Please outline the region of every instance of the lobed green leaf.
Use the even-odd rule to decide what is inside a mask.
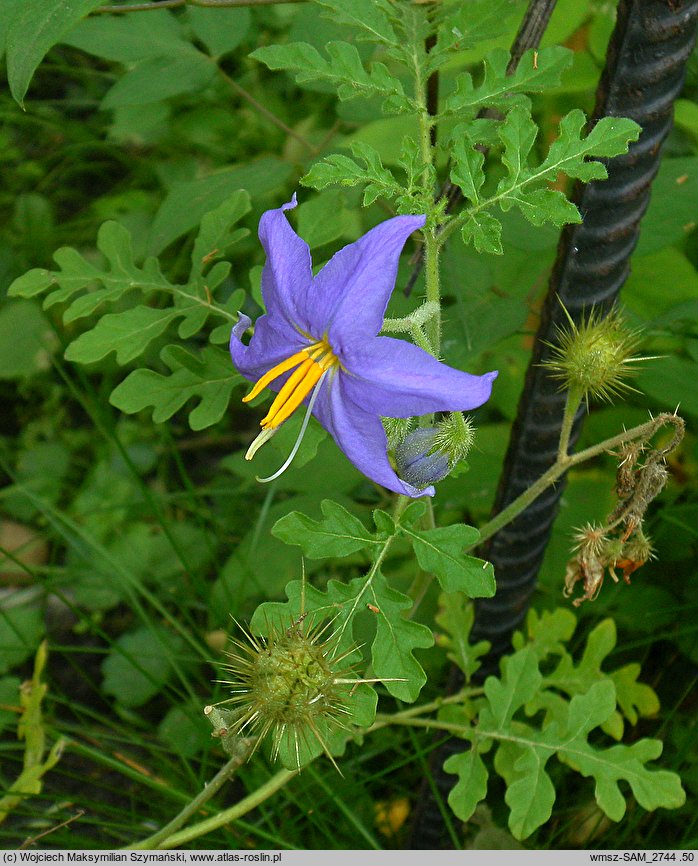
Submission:
[[[368,206],[381,197],[389,200],[398,198],[404,195],[404,189],[389,170],[383,166],[380,156],[377,150],[365,142],[353,142],[352,149],[355,159],[341,154],[333,154],[312,166],[310,171],[300,180],[302,184],[319,189],[335,184],[346,186],[365,185],[363,200],[364,206]]]
[[[357,97],[391,97],[407,110],[411,109],[412,101],[406,97],[400,80],[392,76],[384,64],[376,62],[366,69],[355,46],[345,42],[329,42],[326,47],[328,59],[324,58],[311,44],[301,42],[263,47],[252,52],[250,56],[266,64],[270,69],[294,72],[299,84],[319,80],[328,81],[335,87],[340,100],[348,100]]]
[[[376,618],[376,635],[372,645],[372,658],[374,674],[383,680],[386,688],[394,697],[409,702],[416,700],[426,680],[426,675],[421,665],[414,656],[414,650],[430,648],[434,642],[433,632],[428,627],[413,620],[404,618],[404,612],[413,607],[413,599],[390,587],[382,574],[377,572],[368,590]]]
[[[198,280],[209,263],[224,255],[227,249],[250,233],[247,229],[234,228],[235,224],[250,210],[251,206],[249,194],[244,190],[236,190],[218,206],[204,215],[191,254],[192,266],[190,281]],[[209,276],[208,282],[211,289]]]
[[[182,313],[172,308],[159,309],[140,305],[123,312],[103,316],[94,328],[78,336],[66,349],[65,356],[67,360],[83,363],[90,363],[101,360],[113,351],[116,352],[116,361],[121,365],[125,364],[142,354],[154,339],[163,334],[171,323]]]
[[[490,597],[494,595],[495,587],[494,574],[492,565],[462,552],[467,547],[471,547],[479,537],[478,529],[461,524],[425,530],[418,530],[404,526],[401,531],[410,538],[420,567],[436,576],[442,588],[447,592],[464,592],[470,597]]]
[[[456,80],[456,89],[444,102],[443,114],[462,114],[467,111],[476,112],[484,106],[506,110],[526,99],[523,94],[534,93],[560,85],[560,75],[572,64],[573,52],[559,45],[537,51],[529,50],[522,57],[517,67],[511,74],[507,73],[510,56],[505,49],[495,49],[484,58],[483,81],[476,87],[470,73],[461,73]]]
[[[501,252],[501,225],[486,211],[496,204],[505,212],[515,206],[533,224],[539,226],[549,222],[557,226],[582,221],[577,209],[561,191],[545,186],[556,182],[560,174],[586,181],[606,178],[605,165],[592,157],[610,157],[626,152],[629,142],[638,138],[640,127],[633,121],[621,118],[604,118],[584,137],[585,118],[583,112],[575,109],[561,120],[559,136],[551,146],[545,159],[534,168],[529,160],[539,131],[525,105],[514,105],[496,130],[503,148],[501,159],[506,172],[491,197],[483,199],[481,192],[482,184],[481,167],[473,147],[474,140],[467,135],[467,127],[459,127],[454,142],[455,159],[453,177],[473,204],[460,219],[463,238],[467,242],[472,241],[479,252]]]
[[[384,0],[318,0],[318,4],[329,10],[329,17],[339,25],[354,27],[359,31],[358,38],[364,40],[392,46],[398,45],[398,37],[391,23],[391,18],[394,14],[392,7]]]
[[[540,687],[542,680],[535,653],[529,646],[511,655],[504,658],[501,663],[502,673],[501,678],[490,676],[485,682],[484,689],[488,702],[488,707],[483,713],[482,722],[486,727],[489,723],[497,730],[505,730],[515,713],[534,697]]]
[[[444,762],[443,769],[448,773],[458,775],[458,781],[451,789],[448,796],[448,802],[454,813],[460,820],[467,821],[471,818],[478,803],[486,797],[489,772],[476,748],[472,747],[464,752],[451,756]]]
[[[307,557],[311,558],[342,557],[380,543],[364,526],[361,521],[336,502],[326,499],[321,502],[322,519],[317,521],[299,512],[292,512],[277,521],[272,530],[273,535],[286,543],[300,546]]]
[[[194,430],[201,430],[218,422],[227,411],[233,389],[245,379],[232,368],[229,352],[211,346],[205,347],[198,358],[180,346],[166,346],[161,353],[161,358],[171,371],[171,375],[163,375],[148,369],[134,370],[115,388],[110,397],[111,404],[124,412],[131,414],[152,406],[152,418],[155,423],[160,423],[170,418],[191,399],[198,398],[198,403],[189,416],[190,427]]]
[[[489,641],[481,641],[475,644],[470,644],[470,635],[475,616],[473,604],[464,593],[441,593],[439,597],[439,611],[435,618],[436,624],[443,630],[444,634],[437,636],[437,644],[446,648],[448,657],[465,675],[466,682],[470,682],[473,675],[480,667],[479,658],[489,651],[490,645]]]

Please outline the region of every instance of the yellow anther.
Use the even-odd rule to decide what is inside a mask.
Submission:
[[[255,384],[249,394],[242,398],[242,402],[247,402],[253,399],[269,384],[281,375],[297,366],[308,359],[308,350],[303,350],[282,361],[262,376]]]
[[[277,427],[290,416],[312,390],[324,372],[323,367],[310,360],[310,366],[306,368],[304,377],[290,395],[282,402],[278,400],[279,394],[274,402],[279,404],[273,415],[271,410],[262,424],[263,428]]]
[[[294,412],[312,390],[326,371],[340,363],[326,340],[321,340],[294,354],[278,364],[262,376],[255,384],[249,394],[243,398],[243,402],[248,402],[258,395],[264,388],[286,372],[293,371],[279,391],[261,425],[263,431],[275,430]],[[248,459],[267,438],[260,434],[248,453]]]
[[[297,385],[302,382],[308,372],[316,363],[310,358],[306,357],[306,360],[296,368],[279,391],[267,413],[260,423],[262,427],[267,426],[269,422],[280,408],[293,393]]]

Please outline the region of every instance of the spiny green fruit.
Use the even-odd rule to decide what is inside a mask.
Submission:
[[[552,350],[551,357],[541,365],[551,370],[551,375],[562,383],[562,388],[578,394],[586,400],[590,397],[610,402],[615,397],[625,392],[635,390],[624,380],[637,372],[634,365],[650,358],[641,358],[633,355],[639,343],[639,333],[627,329],[618,311],[613,310],[607,315],[594,309],[578,326],[563,306],[569,324],[557,328],[557,342],[549,345]]]
[[[243,629],[245,640],[233,640],[234,648],[226,653],[228,660],[223,669],[232,678],[220,681],[232,687],[232,697],[221,703],[234,705],[236,713],[228,729],[231,734],[257,737],[257,745],[270,734],[272,742],[272,756],[275,761],[283,745],[285,753],[295,754],[297,769],[301,767],[301,745],[306,746],[314,739],[336,766],[327,744],[327,735],[334,727],[349,729],[344,720],[349,716],[348,701],[351,688],[365,680],[347,679],[352,669],[345,664],[354,647],[339,653],[337,632],[327,634],[332,623],[314,626],[302,616],[287,628],[269,624],[266,637],[252,635]]]

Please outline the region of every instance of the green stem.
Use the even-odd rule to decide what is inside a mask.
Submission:
[[[481,528],[478,542],[465,549],[471,550],[489,538],[514,519],[549,486],[554,483],[567,471],[571,468],[627,442],[639,439],[648,440],[662,427],[669,424],[680,430],[683,426],[683,420],[674,414],[663,413],[650,421],[603,441],[580,452],[560,458],[535,482],[516,499],[489,521]]]
[[[392,714],[377,714],[375,723],[364,732],[368,734],[394,724],[405,724],[406,720],[422,716],[427,713],[437,711],[444,706],[460,702],[465,699],[480,696],[485,692],[482,688],[464,688],[454,694],[438,698],[430,702]]]
[[[245,100],[259,113],[267,119],[267,120],[300,143],[309,153],[315,155],[317,152],[314,146],[298,133],[286,124],[237,82],[218,67],[218,72],[220,76],[232,90]]]
[[[235,805],[218,813],[210,818],[193,825],[186,829],[172,834],[165,838],[158,840],[158,849],[165,849],[177,848],[208,833],[218,829],[242,817],[268,799],[297,775],[298,770],[282,770],[253,792]],[[131,849],[153,848],[148,843],[154,836],[128,847]]]
[[[577,410],[583,397],[583,390],[580,388],[571,388],[567,393],[566,401],[561,428],[558,450],[558,461],[568,458],[569,442],[572,429]]]
[[[405,613],[405,618],[412,619],[416,613],[433,579],[433,574],[419,567],[414,579],[407,592],[408,596],[413,599],[413,607]],[[431,498],[427,498],[427,510],[422,520],[426,529],[432,529],[436,527],[433,505]]]
[[[160,830],[145,839],[128,846],[130,850],[150,850],[167,847],[166,842],[177,831],[213,797],[247,760],[254,746],[254,741],[245,740],[241,744],[239,752],[230,759],[196,797],[195,797],[183,808],[179,814]]]
[[[441,306],[439,272],[439,257],[440,245],[436,236],[436,229],[427,227],[424,231],[425,245],[424,251],[425,261],[425,275],[426,303],[434,305],[434,312],[425,325],[426,337],[432,348],[431,353],[438,358],[440,350],[441,334]],[[415,98],[419,128],[420,155],[423,163],[422,184],[426,199],[433,196],[434,154],[431,137],[432,126],[435,121],[428,111],[427,82],[423,77],[419,54],[415,51],[413,56],[414,64]]]
[[[410,330],[411,337],[417,346],[418,346],[428,353],[435,356],[435,351],[431,342],[424,332],[421,326],[415,324]]]
[[[435,357],[439,357],[441,342],[440,288],[439,259],[440,246],[432,229],[425,233],[425,282],[427,303],[438,305],[438,312],[432,316],[425,326],[427,338],[432,347],[432,352]]]
[[[360,603],[366,592],[370,587],[392,543],[399,533],[397,529],[395,533],[387,538],[383,543],[374,560],[369,571],[368,571],[362,591],[357,594],[349,611],[342,625],[337,634],[337,641],[340,642],[346,628],[352,621],[354,615]],[[399,523],[399,519],[411,499],[404,495],[398,495],[393,511],[393,518],[396,524]]]

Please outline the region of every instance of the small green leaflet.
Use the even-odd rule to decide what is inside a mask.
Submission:
[[[603,662],[616,645],[616,629],[614,621],[609,618],[598,624],[589,634],[582,658],[577,666],[571,657],[566,651],[563,655],[554,671],[546,679],[553,686],[564,691],[570,695],[586,691],[595,683],[606,676],[601,669]]]
[[[495,764],[498,773],[505,779],[507,786],[505,801],[510,809],[508,825],[516,839],[524,839],[550,818],[556,795],[554,787],[546,769],[546,764],[553,751],[533,743],[523,749],[511,748],[497,751],[497,759],[501,752],[508,757],[511,765],[506,767],[502,761],[496,759]]]
[[[470,597],[490,597],[494,595],[495,587],[494,574],[492,565],[462,552],[467,548],[472,547],[479,538],[479,530],[461,524],[425,530],[418,530],[402,525],[402,532],[411,539],[420,568],[435,575],[446,592],[464,592]]]
[[[306,556],[310,558],[343,557],[367,547],[381,544],[371,533],[366,530],[362,522],[339,504],[330,500],[323,500],[321,504],[323,519],[317,521],[299,512],[292,512],[277,521],[272,530],[273,535],[286,543],[300,546]]]
[[[93,264],[72,248],[63,248],[54,255],[60,270],[34,269],[13,282],[8,293],[26,298],[45,293],[44,307],[67,303],[63,316],[65,323],[96,313],[103,306],[121,301],[136,290],[148,296],[154,293],[170,302],[166,307],[140,304],[101,317],[92,329],[81,333],[66,349],[65,358],[82,363],[95,363],[115,351],[117,363],[126,365],[144,353],[155,339],[161,338],[172,324],[178,322],[178,337],[184,341],[201,332],[211,315],[224,322],[211,332],[211,343],[227,341],[244,297],[242,289],[232,293],[223,307],[213,300],[212,294],[229,274],[230,264],[222,260],[210,265],[248,232],[234,226],[250,207],[249,195],[241,189],[228,193],[214,209],[204,215],[193,248],[189,285],[171,284],[162,273],[157,258],[148,257],[142,267],[135,262],[130,233],[117,222],[106,222],[100,229],[96,245],[106,260],[104,268]],[[199,401],[188,417],[192,429],[200,430],[218,422],[226,411],[233,388],[244,380],[234,369],[227,352],[210,344],[195,355],[181,346],[164,347],[160,357],[170,372],[167,376],[149,369],[136,369],[112,392],[111,403],[126,412],[136,412],[152,405],[154,420],[165,421],[193,397]]]
[[[412,100],[405,96],[400,80],[392,76],[385,65],[377,62],[371,64],[369,72],[365,69],[356,47],[346,42],[329,42],[326,47],[328,59],[324,58],[311,44],[301,42],[263,47],[252,52],[250,57],[259,60],[274,70],[283,70],[295,73],[298,84],[318,80],[325,80],[335,85],[340,100],[347,100],[358,97],[391,97],[391,105],[396,104],[407,110],[412,110]]]
[[[164,347],[160,354],[162,360],[171,371],[171,375],[164,375],[148,369],[138,369],[133,371],[115,388],[110,397],[110,403],[124,412],[131,414],[149,407],[153,408],[152,416],[155,423],[166,421],[192,398],[198,398],[199,402],[189,414],[189,425],[194,430],[201,430],[218,422],[223,416],[228,407],[233,389],[245,380],[233,369],[228,351],[211,346],[204,348],[198,357],[177,344]]]
[[[502,232],[502,223],[486,211],[469,212],[468,217],[461,230],[462,238],[467,245],[471,240],[477,252],[503,255],[503,249],[501,236]]]
[[[412,137],[405,135],[403,139],[398,161],[405,171],[405,182],[401,183],[382,163],[381,156],[375,148],[366,142],[352,142],[351,149],[354,158],[341,154],[331,154],[313,165],[310,170],[300,181],[304,185],[321,190],[330,185],[351,186],[364,186],[363,205],[368,206],[380,198],[396,201],[398,214],[425,213],[432,205],[431,196],[425,202],[421,179],[422,173],[426,170],[435,177],[433,167],[425,167],[420,155],[418,146]]]
[[[473,675],[480,667],[479,658],[490,650],[489,641],[481,641],[472,645],[469,639],[474,620],[474,606],[464,593],[443,593],[439,595],[439,611],[435,618],[436,624],[446,633],[437,636],[437,644],[446,648],[449,659],[458,666],[465,676],[466,682],[470,682]]]
[[[318,0],[319,4],[329,10],[327,17],[332,18],[337,24],[353,27],[360,31],[358,36],[360,40],[375,42],[382,45],[396,46],[399,40],[390,22],[390,18],[395,12],[385,0]]]
[[[304,185],[319,189],[335,184],[346,186],[365,185],[363,201],[364,206],[368,206],[381,196],[389,200],[401,196],[404,190],[390,171],[383,166],[379,154],[371,145],[361,142],[354,142],[351,148],[355,159],[342,154],[332,154],[321,161],[314,164],[309,171],[300,181]]]
[[[181,311],[173,308],[159,309],[140,305],[121,313],[104,315],[93,329],[80,335],[66,349],[65,356],[67,360],[88,363],[99,361],[115,350],[117,363],[123,365],[141,355],[155,338],[161,335],[177,317],[195,308],[191,307]]]
[[[377,571],[369,590],[373,612],[376,618],[376,636],[372,645],[372,659],[375,675],[384,680],[385,687],[394,697],[409,702],[416,700],[426,680],[426,675],[421,665],[413,655],[414,649],[428,649],[433,645],[434,639],[431,629],[420,623],[404,618],[403,613],[413,607],[413,600],[389,586],[384,576]],[[387,682],[391,678],[401,679],[405,681]]]
[[[616,688],[618,705],[631,725],[635,725],[640,717],[649,717],[654,716],[659,712],[660,706],[659,700],[652,687],[636,681],[641,672],[641,666],[637,663],[631,663],[609,674]]]
[[[505,49],[495,49],[485,57],[482,83],[475,87],[470,73],[461,73],[456,80],[456,91],[445,100],[443,115],[460,114],[470,109],[475,114],[483,107],[495,107],[504,111],[525,100],[524,94],[537,92],[559,85],[561,75],[572,63],[574,53],[560,45],[535,51],[530,50],[523,55],[515,71],[508,76],[507,67],[511,56]]]
[[[472,816],[478,803],[486,797],[489,773],[476,747],[472,746],[465,751],[451,756],[444,762],[443,769],[448,773],[458,775],[458,780],[449,793],[448,801],[455,815],[463,821],[468,821]]]
[[[484,689],[489,705],[482,715],[481,722],[495,729],[504,729],[511,721],[514,714],[535,696],[541,684],[542,679],[534,652],[529,646],[512,655],[505,657],[501,662],[502,672],[501,679],[493,676],[486,678]]]
[[[478,204],[480,200],[480,191],[485,181],[484,166],[484,154],[474,146],[473,142],[467,139],[464,134],[460,135],[453,134],[452,138],[451,161],[452,159],[451,179],[453,183],[460,187],[464,197],[474,205]]]
[[[508,32],[508,18],[517,11],[517,0],[468,0],[467,5],[449,4],[444,8],[449,11],[442,25],[444,31],[439,34],[439,40],[447,40],[449,44],[456,41],[455,50],[464,50]]]
[[[199,280],[208,264],[224,256],[228,248],[249,234],[249,229],[235,228],[235,224],[249,211],[251,206],[249,194],[243,190],[236,190],[217,207],[205,214],[202,218],[200,228],[191,253],[192,267],[189,281]]]
[[[539,660],[544,660],[550,655],[567,655],[565,643],[569,641],[574,633],[577,623],[576,616],[567,608],[560,607],[552,611],[543,611],[539,613],[533,608],[529,609],[525,627],[525,635],[519,631],[514,634],[512,642],[515,650],[521,649],[527,644],[531,646]]]

